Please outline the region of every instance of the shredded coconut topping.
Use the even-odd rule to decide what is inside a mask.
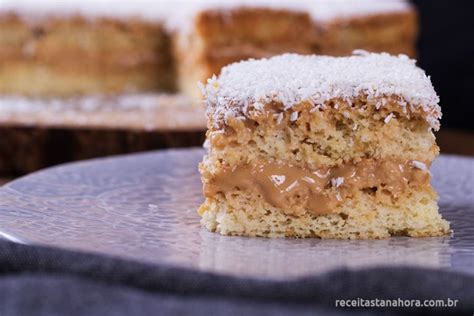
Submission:
[[[224,67],[219,78],[214,77],[208,80],[205,93],[208,106],[208,114],[213,115],[216,122],[226,111],[234,115],[256,102],[267,103],[272,101],[282,103],[285,110],[291,110],[294,105],[304,101],[309,102],[316,107],[325,107],[324,103],[333,99],[341,99],[351,104],[354,99],[362,95],[377,103],[380,108],[387,105],[386,99],[395,100],[404,112],[406,107],[423,112],[426,120],[432,128],[438,129],[441,110],[438,104],[439,99],[427,74],[415,65],[415,61],[404,55],[393,56],[386,53],[379,54],[358,51],[351,57],[305,56],[294,54],[286,54],[267,59],[243,61]]]

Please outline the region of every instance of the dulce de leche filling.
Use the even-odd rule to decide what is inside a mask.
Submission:
[[[357,190],[365,190],[369,193],[378,190],[393,197],[400,195],[410,184],[421,185],[426,184],[430,181],[429,171],[418,168],[412,162],[381,161],[370,159],[366,159],[356,164],[346,164],[331,168],[311,170],[279,162],[264,162],[253,165],[241,165],[224,169],[212,178],[209,182],[204,185],[204,193],[206,197],[211,197],[218,193],[224,193],[236,190],[255,190],[269,203],[290,213],[289,207],[293,205],[303,205],[305,209],[314,214],[324,214],[329,213],[345,198]]]

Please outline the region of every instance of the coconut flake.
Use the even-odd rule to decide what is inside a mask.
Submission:
[[[394,116],[394,115],[395,114],[391,113],[385,117],[384,122],[386,124],[388,124]]]
[[[342,177],[338,177],[336,178],[332,178],[331,180],[331,184],[332,186],[337,188],[337,187],[341,186],[344,182],[344,178]]]
[[[264,110],[264,104],[263,104],[260,102],[255,102],[253,105],[255,109],[261,112],[265,111]]]
[[[297,120],[298,118],[298,112],[292,112],[290,116],[290,121],[293,122]]]
[[[314,106],[310,111],[310,113],[313,113],[318,111],[321,107],[320,105],[316,105],[318,106]]]
[[[207,139],[206,139],[203,144],[202,147],[205,149],[210,149],[210,141]]]
[[[422,170],[427,171],[425,170],[429,170],[428,169],[425,163],[415,160],[413,160],[412,162],[411,160],[411,165],[416,168]]]
[[[284,116],[283,112],[280,112],[277,116],[277,125],[280,125],[284,117]]]

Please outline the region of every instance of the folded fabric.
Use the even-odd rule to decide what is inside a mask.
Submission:
[[[0,241],[0,315],[149,315],[153,314],[202,315],[216,314],[237,315],[312,315],[320,313],[327,315],[392,315],[412,313],[417,314],[471,314],[474,310],[474,275],[439,270],[410,267],[376,267],[368,269],[354,270],[343,269],[324,274],[287,281],[275,281],[239,278],[162,265],[153,265],[93,254],[36,246],[28,246]],[[336,306],[336,300],[358,300],[430,300],[457,300],[456,307],[445,307],[351,308]]]

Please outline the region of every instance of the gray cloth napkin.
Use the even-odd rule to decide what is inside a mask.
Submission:
[[[160,265],[152,265],[104,256],[37,246],[27,246],[0,241],[0,315],[209,315],[381,315],[432,314],[447,315],[451,314],[470,315],[474,312],[474,276],[438,270],[409,267],[380,267],[358,270],[338,270],[326,274],[307,277],[291,281],[269,281],[241,278],[198,272],[182,268]],[[428,299],[447,300],[458,300],[457,307],[446,308],[362,308],[335,307],[336,300],[358,299],[422,300]]]

